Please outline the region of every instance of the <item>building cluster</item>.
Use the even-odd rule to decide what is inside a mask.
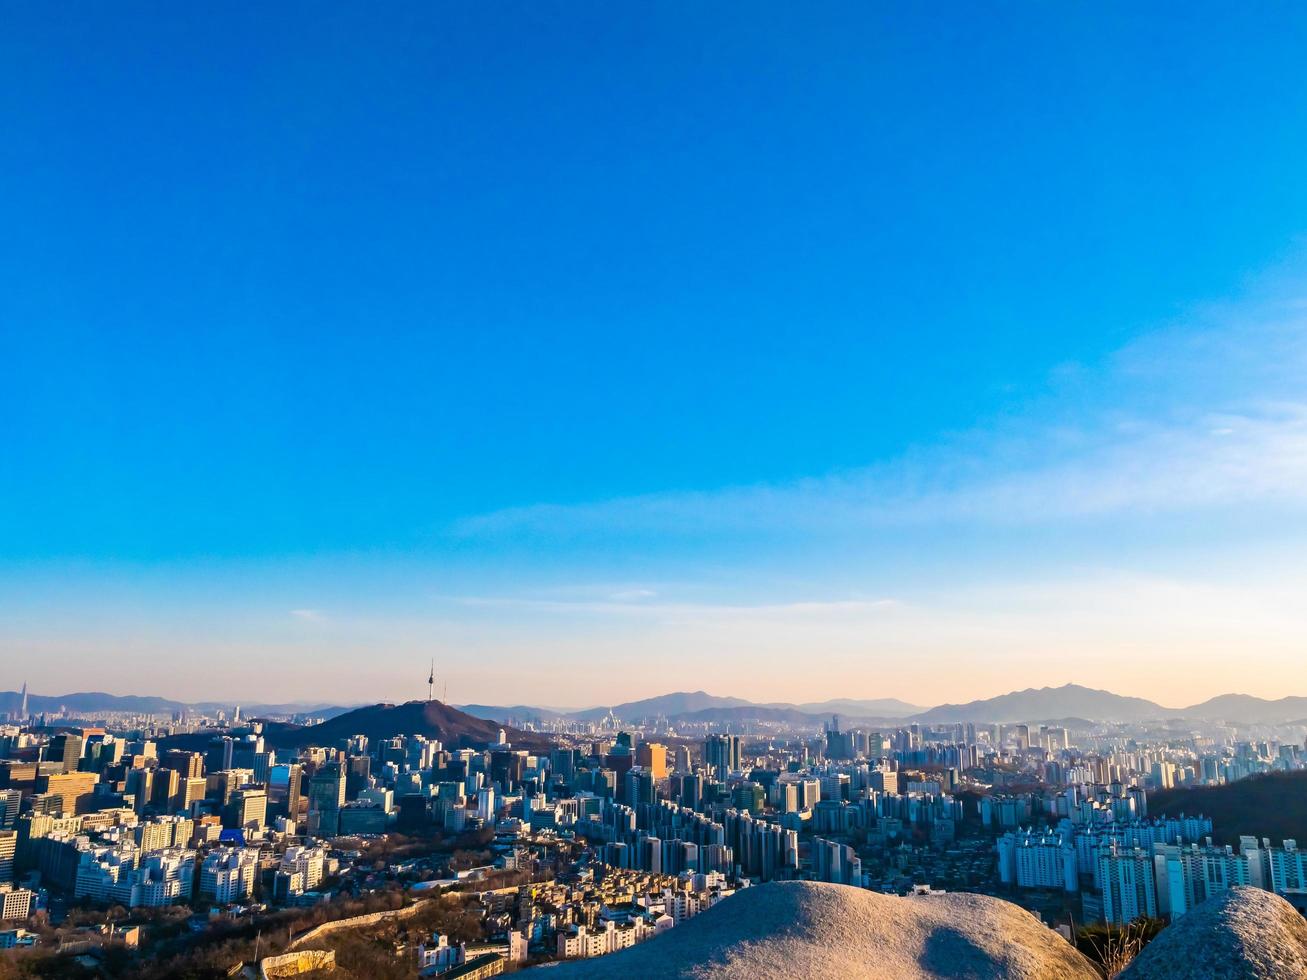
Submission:
[[[1211,845],[1212,823],[1200,817],[1150,818],[1148,793],[1177,786],[1211,784],[1305,764],[1299,744],[1215,729],[1178,736],[1124,726],[971,723],[848,728],[836,718],[820,730],[678,733],[672,726],[620,727],[616,719],[514,745],[505,731],[481,748],[452,748],[421,734],[345,737],[334,745],[275,749],[259,721],[240,720],[235,710],[224,725],[166,737],[152,729],[18,724],[0,729],[0,908],[8,919],[24,920],[50,891],[76,900],[145,908],[185,903],[219,909],[319,901],[343,880],[367,888],[388,877],[411,887],[454,887],[466,892],[488,875],[513,874],[512,884],[473,892],[493,948],[452,946],[438,935],[418,949],[419,969],[430,976],[498,969],[490,960],[602,956],[656,935],[744,887],[777,879],[813,879],[907,894],[922,886],[1074,896],[1082,917],[1120,922],[1142,915],[1178,915],[1230,884],[1249,883],[1287,894],[1304,889],[1304,867],[1295,843],[1243,840],[1238,849]],[[493,862],[472,872],[408,861],[379,870],[355,860],[368,842],[394,833],[491,847]]]
[[[300,784],[307,765],[299,760],[280,763],[255,724],[247,730],[214,735],[201,750],[161,747],[153,739],[113,734],[97,727],[44,733],[35,727],[11,726],[0,729],[0,886],[6,918],[27,918],[49,889],[74,899],[133,908],[199,902],[222,907],[264,898],[291,901],[307,895],[338,868],[338,861],[301,832],[308,804]],[[30,888],[15,887],[20,877]]]
[[[1211,843],[1212,821],[1199,817],[1080,826],[1064,821],[1055,830],[1037,831],[1028,828],[1001,836],[997,845],[1000,881],[1016,887],[1082,892],[1085,920],[1126,923],[1140,917],[1179,917],[1207,898],[1238,884],[1262,888],[1292,899],[1307,896],[1307,856],[1291,839],[1274,848],[1268,840],[1243,835],[1236,847]]]

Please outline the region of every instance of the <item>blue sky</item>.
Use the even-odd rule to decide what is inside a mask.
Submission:
[[[0,40],[1,196],[8,234],[0,237],[0,643],[13,686],[137,691],[157,663],[157,694],[251,698],[268,684],[309,699],[402,698],[435,654],[457,700],[591,703],[689,687],[768,699],[895,695],[924,704],[1070,680],[1179,703],[1233,688],[1270,696],[1307,692],[1307,618],[1299,608],[1307,487],[1302,233],[1307,229],[1306,10],[1292,4],[928,7],[534,4],[393,6],[384,15],[340,5],[26,7],[7,10]]]

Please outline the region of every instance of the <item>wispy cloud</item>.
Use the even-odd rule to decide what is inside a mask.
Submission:
[[[651,602],[614,598],[606,601],[549,599],[517,596],[445,596],[444,600],[464,607],[509,609],[542,613],[628,616],[681,620],[743,617],[764,619],[771,618],[846,616],[897,610],[906,605],[900,600],[891,598],[825,600],[751,604],[672,601],[668,602]]]
[[[657,534],[699,535],[757,530],[810,532],[949,523],[1033,524],[1117,515],[1142,515],[1248,505],[1307,506],[1307,307],[1294,300],[1261,305],[1198,311],[1193,328],[1170,327],[1142,337],[1096,367],[1062,366],[1050,377],[1048,394],[998,419],[904,456],[855,470],[780,484],[760,484],[687,492],[662,492],[576,504],[539,503],[472,516],[455,524],[454,534],[473,537],[526,535]]]
[[[652,599],[657,596],[657,592],[650,589],[628,589],[611,593],[609,597],[613,602],[633,602]]]
[[[290,609],[290,615],[296,619],[306,622],[319,623],[324,622],[326,617],[320,610],[306,608]]]

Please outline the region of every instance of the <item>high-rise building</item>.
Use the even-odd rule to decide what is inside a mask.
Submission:
[[[182,779],[204,776],[204,757],[201,753],[182,750],[170,750],[164,754],[160,763],[161,767],[176,770]]]
[[[675,749],[674,758],[674,769],[679,774],[689,774],[692,770],[692,763],[689,748],[684,745],[677,745]]]
[[[1254,837],[1244,838],[1240,854],[1229,846],[1213,846],[1209,837],[1205,844],[1153,844],[1153,853],[1159,912],[1178,918],[1207,899],[1236,885],[1265,886],[1263,871],[1263,855]]]
[[[1003,883],[1025,888],[1061,889],[1071,892],[1079,890],[1079,880],[1076,850],[1070,841],[1054,833],[1034,834],[1028,830],[1021,833],[1007,833],[999,839],[997,845],[999,876]]]
[[[179,779],[177,795],[169,807],[173,812],[188,813],[192,812],[195,804],[205,798],[207,786],[207,779],[201,775]]]
[[[154,769],[141,767],[129,769],[126,776],[125,785],[125,792],[133,797],[133,806],[137,814],[143,814],[152,801],[154,780]]]
[[[742,755],[739,735],[709,735],[704,744],[704,764],[713,770],[720,781],[729,773],[740,771]]]
[[[288,875],[298,875],[298,884],[300,893],[316,888],[323,878],[326,861],[326,852],[320,847],[291,846],[283,855],[279,871]],[[289,893],[295,894],[293,885]]]
[[[829,882],[847,884],[861,887],[862,883],[861,861],[854,848],[838,842],[815,837],[811,844],[812,867],[813,873],[817,880]]]
[[[366,755],[356,755],[347,757],[346,768],[346,791],[347,799],[353,799],[357,797],[358,793],[370,785],[371,775],[371,758]]]
[[[21,805],[22,797],[21,789],[0,789],[0,830],[11,829],[15,826]]]
[[[654,804],[657,799],[656,783],[650,771],[640,768],[633,768],[626,773],[624,781],[624,799],[627,805],[633,807],[642,804]]]
[[[222,771],[232,768],[234,763],[235,740],[229,736],[220,736],[213,739],[206,756],[205,765],[206,770],[210,772]]]
[[[70,773],[78,770],[82,754],[83,741],[81,735],[73,733],[63,733],[53,737],[50,741],[47,749],[46,758],[51,761],[61,763],[65,773]]]
[[[1269,872],[1269,887],[1278,894],[1307,891],[1307,852],[1300,850],[1295,839],[1285,839],[1279,848],[1267,848]]]
[[[667,777],[667,748],[664,744],[649,742],[641,742],[637,745],[636,756],[636,763],[648,771],[656,781]]]
[[[756,783],[748,782],[735,787],[732,796],[733,805],[740,810],[746,810],[756,815],[763,813],[766,795],[762,786]]]
[[[1098,871],[1097,878],[1102,891],[1102,914],[1105,921],[1119,925],[1128,923],[1142,916],[1154,918],[1158,915],[1157,893],[1152,853],[1146,848],[1121,846],[1114,842],[1099,850],[1097,858]]]
[[[302,766],[298,763],[274,765],[270,770],[268,788],[270,805],[276,808],[277,812],[296,822],[300,819],[302,795],[301,785],[302,777]]]
[[[339,812],[343,808],[346,797],[346,778],[339,764],[333,762],[325,764],[314,773],[310,780],[308,797],[309,813],[309,833],[314,836],[325,837],[337,836],[339,828]]]
[[[838,715],[834,715],[826,731],[826,755],[828,759],[837,760],[845,760],[854,758],[856,754],[856,746],[854,733],[840,730]]]
[[[0,884],[14,881],[14,865],[17,847],[17,832],[10,830],[0,831]]]
[[[46,795],[48,800],[48,809],[53,808],[53,812],[74,813],[84,813],[89,809],[98,779],[97,773],[72,771],[38,776],[35,781],[35,789],[37,793]]]
[[[887,794],[896,794],[898,790],[898,773],[887,768],[878,767],[869,771],[868,776],[868,786],[875,791]]]
[[[496,749],[490,753],[490,779],[507,791],[517,786],[525,776],[527,757],[527,752],[504,749]]]
[[[493,822],[497,815],[497,801],[495,792],[492,787],[486,787],[478,790],[477,801],[477,815],[480,820],[488,822]]]
[[[32,891],[26,889],[0,888],[0,920],[19,920],[28,918],[31,913],[35,896]]]
[[[262,829],[266,823],[268,799],[266,791],[261,788],[245,787],[233,793],[226,809],[225,824],[229,827],[239,829]]]
[[[172,807],[180,788],[180,775],[178,770],[160,767],[155,770],[150,802],[159,809],[168,810]]]
[[[697,810],[700,806],[703,796],[704,786],[702,774],[697,773],[686,773],[679,776],[680,788],[677,798],[682,806]]]
[[[555,775],[559,777],[569,785],[575,773],[576,751],[572,749],[556,748],[550,752],[550,768]]]
[[[202,863],[200,872],[199,893],[201,897],[212,901],[218,905],[228,905],[249,897],[253,894],[259,853],[254,849],[220,847],[210,852]]]

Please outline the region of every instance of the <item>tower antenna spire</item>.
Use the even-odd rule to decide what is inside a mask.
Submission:
[[[434,659],[432,659],[428,681],[428,702],[434,700]]]

